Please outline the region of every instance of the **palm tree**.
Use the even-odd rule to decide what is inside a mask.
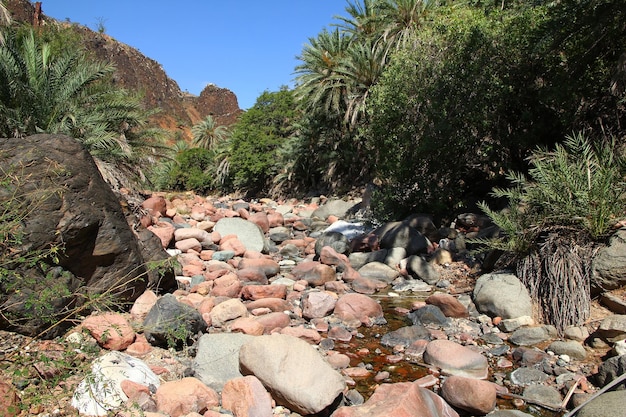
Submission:
[[[229,135],[227,127],[222,125],[217,125],[211,115],[207,115],[205,119],[193,126],[191,130],[193,138],[194,145],[208,149],[212,149],[220,142],[226,139]]]
[[[342,33],[338,28],[331,32],[324,30],[315,38],[309,38],[309,44],[305,46],[299,58],[303,63],[296,67],[296,96],[306,111],[322,110],[329,114],[340,115],[346,111],[348,88],[347,81],[341,71],[350,42],[350,37]]]
[[[363,2],[357,1],[356,2],[348,1],[348,5],[345,10],[350,17],[335,16],[342,23],[336,24],[341,30],[362,41],[374,41],[379,38],[384,24],[385,15],[382,11],[382,4],[385,0],[363,0]]]
[[[381,12],[384,16],[383,20],[384,22],[383,29],[380,40],[389,46],[389,49],[395,49],[406,46],[416,31],[423,25],[426,15],[434,5],[433,0],[387,0],[381,4]]]
[[[87,59],[79,48],[68,48],[55,53],[49,44],[44,42],[31,30],[26,35],[19,35],[14,31],[8,31],[4,44],[0,45],[0,134],[18,137],[41,132],[66,134],[80,140],[94,156],[109,157],[129,157],[132,153],[132,146],[144,144],[144,140],[135,131],[144,126],[150,114],[143,109],[139,97],[124,90],[113,88],[107,81],[115,69],[112,65]]]
[[[4,26],[8,26],[12,23],[12,19],[10,14],[8,10],[4,4],[4,2],[0,1],[0,27]],[[0,34],[0,45],[4,44],[4,35],[1,31]]]

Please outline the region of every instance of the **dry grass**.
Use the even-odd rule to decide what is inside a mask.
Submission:
[[[529,290],[531,297],[539,303],[539,319],[556,327],[559,332],[570,326],[581,326],[590,318],[591,310],[591,260],[596,248],[591,239],[586,235],[578,230],[562,227],[555,227],[545,232],[542,238],[533,251],[517,263],[517,275]]]

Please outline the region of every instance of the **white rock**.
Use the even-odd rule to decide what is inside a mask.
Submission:
[[[160,384],[159,379],[145,362],[126,354],[116,351],[112,351],[93,361],[91,372],[78,386],[72,398],[72,406],[78,410],[80,414],[92,416],[103,416],[119,407],[128,400],[120,385],[123,380],[129,380],[149,387],[154,391]]]

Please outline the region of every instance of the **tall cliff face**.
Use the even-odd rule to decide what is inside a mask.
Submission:
[[[208,115],[212,115],[217,124],[231,126],[243,111],[239,108],[236,95],[230,90],[213,85],[209,85],[197,96],[182,92],[176,81],[169,78],[159,63],[147,57],[137,50],[105,34],[95,32],[86,27],[76,24],[62,23],[45,16],[45,2],[42,2],[43,15],[39,13],[36,5],[27,0],[6,0],[5,4],[15,21],[37,25],[56,24],[67,25],[79,34],[87,50],[94,54],[98,59],[113,63],[116,67],[114,82],[129,90],[142,92],[147,107],[162,110],[153,118],[156,125],[174,132],[179,131],[189,140],[189,128]]]

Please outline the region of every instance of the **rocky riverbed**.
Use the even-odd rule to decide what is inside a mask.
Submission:
[[[1,346],[4,382],[0,383],[3,415],[85,415],[245,417],[314,415],[325,416],[561,416],[625,374],[626,317],[594,302],[591,321],[558,334],[554,327],[535,322],[532,300],[519,280],[511,272],[482,272],[480,263],[467,251],[464,236],[485,227],[478,215],[465,215],[445,227],[436,226],[427,216],[413,216],[403,221],[372,226],[364,217],[359,200],[251,201],[206,198],[192,195],[172,196],[156,195],[143,202],[141,223],[154,232],[177,263],[178,290],[170,294],[157,294],[149,290],[140,296],[128,312],[100,312],[84,318],[62,338],[54,341],[39,341],[4,332]],[[578,416],[624,416],[625,390],[608,392],[585,406]],[[56,378],[60,381],[51,394],[32,401],[42,380]],[[624,304],[624,291],[616,290],[609,297],[619,306]]]

